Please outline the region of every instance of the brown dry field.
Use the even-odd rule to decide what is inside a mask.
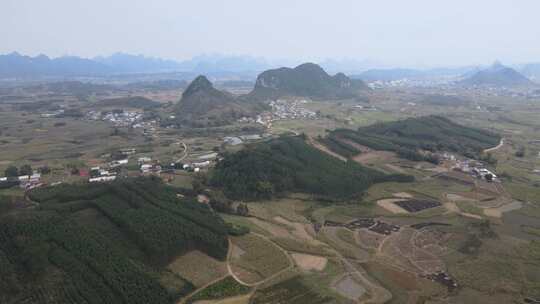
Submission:
[[[315,270],[318,271],[322,271],[326,267],[328,260],[326,257],[323,257],[312,255],[297,253],[292,253],[291,255],[293,259],[300,269],[307,271]]]
[[[227,271],[226,263],[214,259],[197,250],[195,250],[175,259],[168,267],[168,269],[193,283],[196,287],[203,286],[212,281],[225,275]],[[201,266],[205,265],[205,271],[201,271]]]

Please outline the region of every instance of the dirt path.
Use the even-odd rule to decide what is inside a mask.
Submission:
[[[408,214],[409,212],[394,203],[404,201],[407,199],[396,198],[394,199],[385,199],[379,200],[377,201],[377,205],[394,214]]]
[[[496,146],[485,150],[482,152],[486,153],[497,150],[497,149],[501,148],[504,144],[504,138],[501,138],[501,139],[500,143]]]
[[[309,136],[307,138],[308,145],[309,144],[319,150],[342,161],[346,162],[347,160],[346,158],[332,151],[325,146],[320,143],[316,140]]]
[[[183,304],[194,295],[204,289],[224,279],[230,275],[230,269],[229,272],[226,274],[196,289],[184,297],[177,301],[177,304]],[[231,242],[230,239],[228,240],[229,244],[226,263],[227,263],[227,267],[229,270],[229,262],[231,255],[232,257],[233,247]]]
[[[484,219],[483,218],[482,216],[474,214],[463,212],[461,210],[456,204],[455,202],[445,202],[447,203],[443,203],[443,205],[447,210],[446,214],[447,213],[456,213],[462,216],[463,216],[480,220]]]
[[[367,272],[358,265],[354,265],[350,260],[345,257],[336,249],[330,244],[326,243],[331,249],[337,258],[341,261],[347,271],[342,275],[351,275],[355,277],[363,286],[367,290],[367,294],[370,295],[370,299],[359,300],[361,299],[356,300],[356,303],[361,304],[384,304],[392,298],[392,294],[388,290],[374,282],[370,280]],[[338,240],[337,235],[334,235],[334,238]],[[365,260],[356,260],[361,262],[365,262]]]
[[[184,149],[184,155],[180,157],[177,161],[178,162],[180,162],[188,156],[188,147],[185,143],[185,142],[180,143],[183,145]]]
[[[358,279],[363,286],[368,292],[371,297],[365,300],[357,300],[357,303],[362,304],[383,304],[387,302],[392,298],[392,294],[388,290],[381,286],[375,283],[368,279],[368,275],[365,270],[358,268],[361,266],[355,266],[347,259],[337,252],[338,256],[343,263],[345,267],[349,272],[349,274],[353,276]]]

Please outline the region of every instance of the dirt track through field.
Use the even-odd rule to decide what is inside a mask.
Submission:
[[[270,243],[277,248],[286,256],[289,263],[289,266],[279,271],[264,279],[257,282],[252,283],[248,283],[242,280],[235,274],[233,270],[230,262],[232,254],[230,249],[227,259],[227,268],[230,275],[238,282],[243,285],[251,287],[257,286],[271,280],[276,277],[285,272],[291,270],[294,266],[294,260],[288,252],[282,248],[265,236],[252,232],[251,234],[261,238]],[[233,245],[229,238],[229,249]]]
[[[503,139],[502,137],[500,143],[496,146],[485,150],[482,152],[486,153],[494,151],[500,148],[504,145],[504,137]]]
[[[325,153],[341,160],[342,161],[346,162],[347,160],[346,158],[332,151],[328,148],[320,143],[316,140],[310,137],[309,136],[307,140],[310,145],[321,151]]]

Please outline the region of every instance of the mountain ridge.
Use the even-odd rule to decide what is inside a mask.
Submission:
[[[256,100],[274,99],[286,96],[290,96],[307,97],[315,99],[342,99],[354,97],[358,92],[368,90],[368,88],[363,81],[351,79],[341,72],[333,76],[329,75],[325,70],[318,65],[313,63],[305,63],[292,68],[284,67],[276,69],[267,70],[261,73],[257,78],[253,91],[248,94],[248,98]]]
[[[514,69],[503,65],[497,61],[490,67],[486,69],[481,70],[462,80],[457,83],[465,86],[518,86],[531,85],[532,81],[528,78]]]

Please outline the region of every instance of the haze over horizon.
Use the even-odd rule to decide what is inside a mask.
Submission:
[[[383,66],[398,66],[419,67],[488,64],[497,59],[506,64],[515,64],[540,61],[540,22],[536,16],[540,2],[532,0],[516,2],[499,0],[493,1],[482,0],[473,2],[458,0],[446,3],[423,0],[370,2],[342,1],[331,3],[324,1],[276,1],[265,3],[243,0],[216,2],[206,0],[185,3],[169,0],[161,0],[152,2],[120,0],[112,2],[101,0],[82,3],[65,0],[40,1],[30,0],[8,0],[0,5],[0,53],[17,52],[30,55],[45,54],[54,57],[69,55],[92,57],[120,52],[179,60],[184,60],[202,54],[246,55],[290,62],[351,59],[370,62]]]

